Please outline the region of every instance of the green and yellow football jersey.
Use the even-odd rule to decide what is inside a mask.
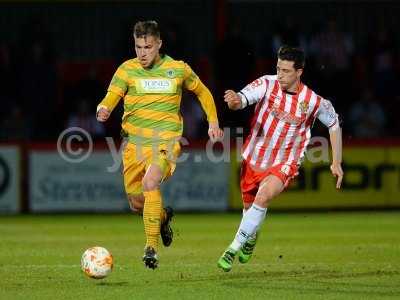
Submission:
[[[183,126],[183,121],[180,112],[180,106],[182,95],[182,89],[185,88],[191,91],[196,91],[200,86],[204,86],[189,65],[182,61],[177,61],[166,55],[165,55],[150,69],[144,69],[140,64],[137,58],[129,60],[120,65],[115,73],[109,86],[108,91],[117,95],[124,99],[124,113],[122,119],[122,129],[129,136],[129,141],[136,144],[149,145],[157,143],[162,144],[179,139],[182,134]],[[211,96],[206,102],[202,101],[203,108],[208,117],[208,122],[216,122],[217,118],[215,106]],[[108,108],[111,112],[115,105],[111,105],[104,99],[99,105]]]

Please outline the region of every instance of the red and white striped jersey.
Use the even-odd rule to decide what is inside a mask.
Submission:
[[[243,158],[254,167],[264,170],[277,164],[300,165],[311,137],[311,127],[316,117],[330,129],[338,127],[338,119],[334,109],[330,101],[322,98],[305,85],[301,83],[296,94],[290,94],[282,91],[276,75],[265,75],[252,82],[239,92],[242,102],[242,107],[256,103],[255,112],[251,124],[251,131],[243,146],[242,153]]]

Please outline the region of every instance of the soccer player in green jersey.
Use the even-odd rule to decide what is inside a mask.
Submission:
[[[182,134],[183,120],[179,110],[182,96],[182,90],[186,89],[195,93],[200,102],[209,122],[208,134],[211,139],[222,138],[223,132],[219,127],[216,109],[212,95],[208,89],[193,71],[188,64],[160,53],[162,42],[158,25],[155,21],[137,22],[134,28],[134,35],[136,58],[128,60],[119,66],[113,77],[106,96],[98,106],[97,113],[98,120],[102,122],[106,121],[119,101],[123,98],[124,110],[122,121],[122,128],[127,137],[127,143],[123,151],[124,181],[125,188],[131,208],[136,211],[143,213],[143,219],[146,236],[146,242],[143,259],[145,266],[154,269],[158,264],[157,252],[160,232],[164,246],[169,246],[172,241],[172,231],[170,224],[173,213],[171,208],[163,208],[160,190],[160,184],[174,173],[176,159],[180,151],[179,140]]]

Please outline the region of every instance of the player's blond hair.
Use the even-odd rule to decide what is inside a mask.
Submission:
[[[136,23],[133,30],[133,34],[135,38],[139,38],[148,36],[152,36],[158,38],[160,38],[160,30],[157,22],[152,20],[149,20],[145,21],[140,21]]]

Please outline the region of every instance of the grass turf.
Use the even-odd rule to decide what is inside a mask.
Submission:
[[[144,239],[143,227],[140,217],[129,215],[59,215],[0,217],[0,299],[267,299],[395,299],[400,297],[400,212],[291,213],[287,214],[271,212],[268,216],[252,259],[248,264],[240,265],[237,259],[231,272],[225,273],[216,267],[217,259],[232,240],[240,220],[240,214],[189,215],[179,214],[174,218],[175,239],[170,248],[161,248],[159,252],[160,264],[156,271],[145,269],[141,261]],[[104,246],[113,253],[116,267],[108,278],[101,280],[88,279],[80,270],[80,257],[84,250],[93,245]]]

